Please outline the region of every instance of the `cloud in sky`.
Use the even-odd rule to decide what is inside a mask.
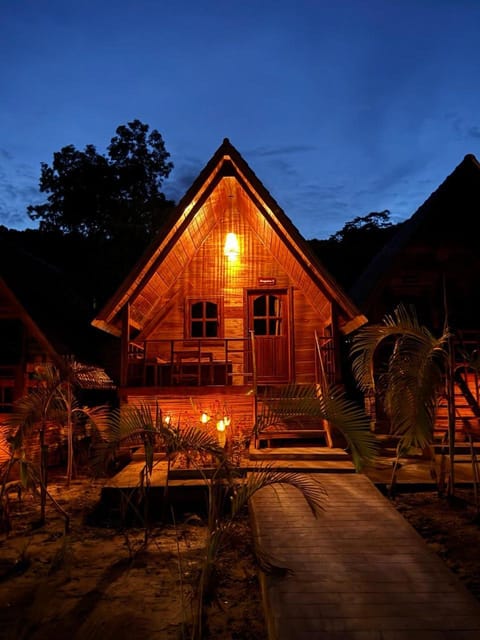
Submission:
[[[38,189],[34,186],[36,182],[32,168],[22,162],[18,162],[10,151],[0,148],[0,224],[8,227],[21,229],[27,227],[33,228],[36,226],[27,215],[26,208],[27,204],[33,204],[39,202],[40,195]]]
[[[291,154],[295,154],[307,152],[316,150],[314,146],[304,145],[293,145],[289,146],[272,148],[265,147],[259,148],[254,149],[248,152],[249,157],[260,157],[279,156],[283,157],[287,156]]]
[[[67,3],[57,0],[41,3],[4,0],[0,25],[0,69],[3,90],[0,105],[0,216],[21,225],[27,203],[39,202],[38,185],[41,161],[50,163],[54,152],[71,143],[81,149],[91,142],[103,154],[117,126],[137,117],[161,132],[176,168],[165,185],[167,197],[180,198],[221,143],[227,136],[305,236],[328,237],[356,216],[389,208],[397,218],[409,217],[469,152],[480,156],[479,85],[473,79],[480,77],[480,3],[476,0],[407,0],[397,3],[380,0],[315,0],[272,0],[219,3],[213,0],[160,3],[152,0]]]

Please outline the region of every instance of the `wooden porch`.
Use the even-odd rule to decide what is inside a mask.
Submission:
[[[127,363],[124,373],[124,385],[128,387],[188,387],[244,385],[252,381],[251,360],[251,348],[248,338],[227,338],[223,339],[211,338],[203,340],[152,340],[129,343]]]
[[[268,429],[268,434],[253,438],[254,428],[267,402],[277,399],[277,392],[293,382],[296,372],[293,366],[289,366],[290,378],[280,384],[269,374],[276,366],[265,362],[267,353],[271,359],[275,350],[266,345],[264,336],[260,347],[253,335],[247,338],[215,338],[188,340],[154,340],[129,342],[127,365],[124,369],[124,385],[119,389],[122,404],[150,406],[153,412],[159,410],[175,424],[191,425],[208,423],[212,426],[225,417],[234,436],[253,441],[255,448],[271,447],[273,440],[278,445],[294,442],[332,448],[333,444],[329,429],[322,420],[305,416],[287,423],[280,419]],[[336,368],[332,336],[320,338],[315,334],[307,354],[297,353],[298,358],[309,362],[310,378],[304,384],[309,388],[319,377],[319,369],[334,379]]]
[[[299,414],[290,418],[280,418],[263,429],[260,425],[262,414],[270,401],[275,402],[275,389],[283,387],[259,386],[255,395],[253,385],[220,386],[185,386],[181,388],[153,386],[126,388],[120,391],[123,404],[150,407],[153,415],[160,410],[163,418],[167,419],[169,423],[215,429],[218,421],[223,420],[226,426],[226,436],[232,440],[242,441],[250,450],[250,458],[257,460],[273,456],[267,452],[287,448],[293,449],[299,447],[311,454],[314,449],[326,449],[344,452],[345,442],[334,436],[327,422],[319,417]],[[259,433],[254,430],[256,425],[260,426]]]
[[[328,378],[334,381],[338,375],[338,364],[336,360],[334,339],[330,336],[320,336],[313,331],[310,342],[305,340],[302,348],[296,346],[294,359],[292,349],[286,354],[277,352],[276,343],[278,336],[262,336],[260,340],[252,334],[248,337],[239,337],[129,341],[127,353],[122,362],[121,387],[156,387],[243,387],[248,385],[289,383],[296,380],[302,384],[318,380],[319,358],[322,358],[322,368]],[[286,372],[283,377],[279,377],[278,370]],[[287,361],[279,363],[280,358]]]

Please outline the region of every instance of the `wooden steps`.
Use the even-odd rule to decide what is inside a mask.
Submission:
[[[323,465],[331,471],[344,469],[353,469],[350,455],[344,449],[321,446],[292,446],[274,447],[258,449],[251,445],[249,449],[249,459],[256,462],[275,463],[289,461],[297,463],[309,462],[316,465],[317,470]]]
[[[262,449],[262,445],[267,448],[271,448],[274,441],[277,447],[284,446],[293,446],[297,445],[299,441],[303,442],[306,447],[309,444],[313,446],[317,446],[321,445],[326,446],[330,445],[327,432],[323,429],[280,429],[275,431],[267,430],[260,432],[256,437],[255,443],[257,449]]]
[[[250,446],[249,455],[249,460],[286,460],[290,459],[309,460],[349,460],[350,456],[345,450],[336,448],[308,446],[308,447],[295,446],[266,448],[260,449]]]

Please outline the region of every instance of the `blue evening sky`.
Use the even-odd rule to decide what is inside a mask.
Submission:
[[[470,152],[480,159],[480,0],[195,0],[0,0],[0,223],[12,228],[36,227],[26,214],[26,205],[44,200],[38,189],[41,162],[51,163],[54,152],[71,143],[81,150],[91,142],[103,154],[118,125],[137,118],[161,132],[175,168],[163,189],[168,197],[178,200],[220,144],[227,136],[306,238],[326,238],[355,217],[389,208],[394,222],[409,217]]]

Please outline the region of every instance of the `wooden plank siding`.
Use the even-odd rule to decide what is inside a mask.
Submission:
[[[455,400],[455,419],[456,437],[460,440],[466,440],[468,433],[472,433],[478,438],[480,438],[480,378],[478,372],[461,368],[460,372],[466,387],[471,395],[471,399],[474,403],[473,408],[470,404],[461,386],[456,382],[454,386]],[[440,403],[436,418],[435,429],[435,433],[437,437],[444,437],[448,430],[448,406],[445,398]]]
[[[294,290],[294,297],[295,319],[294,331],[295,351],[295,381],[300,384],[314,382],[314,371],[312,372],[312,367],[315,361],[315,345],[314,332],[316,328],[319,333],[323,333],[320,329],[328,324],[329,317],[327,316],[319,321],[318,312],[310,305],[302,291]]]
[[[158,405],[163,416],[170,415],[173,424],[183,426],[201,426],[200,417],[203,411],[207,412],[212,418],[212,426],[215,422],[215,418],[220,419],[226,414],[231,418],[230,430],[237,435],[241,434],[245,439],[251,436],[255,421],[254,400],[253,396],[248,393],[249,389],[245,387],[242,389],[234,391],[228,388],[208,392],[197,388],[187,388],[181,395],[173,389],[152,393],[147,389],[126,390],[123,406],[149,406],[154,416]]]

